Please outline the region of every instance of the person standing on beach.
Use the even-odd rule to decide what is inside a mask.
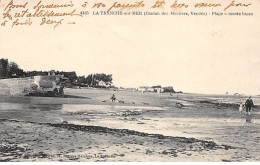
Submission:
[[[62,84],[59,89],[59,96],[63,97],[64,95],[64,89],[63,91],[64,87]]]
[[[113,94],[111,98],[112,102],[115,102],[116,98],[114,94]]]
[[[252,107],[254,106],[253,101],[251,98],[251,96],[249,96],[249,97],[246,101],[245,103],[246,111],[248,115],[252,115],[250,113]]]
[[[243,109],[243,105],[244,104],[240,103],[239,110],[240,114],[242,114]]]

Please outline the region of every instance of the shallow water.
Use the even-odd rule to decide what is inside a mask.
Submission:
[[[185,109],[180,109],[173,107],[153,107],[109,105],[69,104],[54,104],[50,105],[46,104],[32,104],[12,103],[0,102],[0,118],[5,119],[14,119],[24,121],[30,121],[42,123],[59,123],[66,122],[81,125],[87,125],[100,126],[118,129],[126,129],[155,134],[161,134],[169,136],[191,137],[203,140],[215,141],[218,144],[225,144],[242,148],[235,154],[234,159],[241,158],[242,161],[247,155],[250,150],[251,154],[250,160],[260,160],[260,156],[258,155],[260,138],[260,113],[254,111],[252,116],[238,113],[238,110],[232,109],[215,109],[208,107],[196,107],[192,106]]]

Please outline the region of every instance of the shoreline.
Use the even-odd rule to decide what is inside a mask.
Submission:
[[[219,98],[187,94],[169,95],[171,94],[139,93],[135,92],[79,89],[68,89],[67,94],[78,98],[34,97],[0,97],[0,122],[1,146],[5,151],[0,153],[5,161],[259,161],[258,149],[260,126],[260,115],[258,108],[254,108],[251,116],[240,114],[235,104],[239,101],[236,97],[226,98]],[[110,102],[111,94],[116,94],[117,102]],[[18,158],[19,154],[26,156]],[[234,104],[227,104],[230,100]],[[11,156],[9,160],[7,155]],[[87,99],[81,97],[88,97]]]
[[[117,139],[120,138],[129,139],[120,144],[120,147],[126,146],[128,150],[134,150],[133,144],[138,147],[136,151],[142,151],[148,157],[155,156],[161,161],[171,161],[175,159],[179,160],[180,159],[185,160],[186,155],[189,157],[193,154],[197,153],[200,158],[204,157],[202,153],[204,152],[215,151],[222,152],[236,149],[235,147],[224,145],[218,145],[212,141],[206,141],[193,138],[179,137],[165,136],[158,134],[150,134],[124,129],[113,129],[97,126],[90,126],[78,125],[63,123],[59,124],[47,123],[38,123],[34,122],[0,119],[0,123],[7,125],[11,124],[13,128],[10,132],[14,131],[24,125],[29,125],[37,130],[36,134],[44,129],[58,130],[60,133],[69,131],[69,132],[73,131],[83,135],[84,133],[91,134],[94,136],[109,136]],[[127,156],[127,154],[111,153],[103,149],[102,152],[96,153],[95,157],[91,156],[92,148],[88,144],[86,151],[81,147],[74,148],[73,146],[61,147],[58,151],[55,149],[57,144],[51,142],[51,151],[56,150],[55,152],[50,153],[43,151],[34,145],[26,146],[23,147],[23,143],[17,142],[13,143],[12,141],[13,137],[10,140],[6,139],[2,142],[0,155],[1,155],[0,161],[47,161],[45,160],[52,161],[58,160],[69,161],[98,161],[94,159],[101,159],[104,161],[119,161]],[[44,135],[41,131],[41,138],[37,140],[31,140],[27,137],[26,139],[31,141],[31,143],[35,142],[41,145],[45,137],[52,140],[54,135],[48,133]],[[95,143],[99,148],[110,148],[111,142],[107,143],[101,142]],[[27,130],[27,132],[23,131],[23,135],[20,136],[19,139],[24,138],[23,136],[31,133],[32,130]],[[149,141],[154,146],[152,147],[144,144]],[[155,146],[160,146],[160,150],[159,152],[155,150]],[[67,138],[66,140],[74,143],[72,138]],[[54,139],[63,141],[62,138]],[[173,146],[182,146],[182,148]],[[229,161],[224,159],[221,161]],[[9,153],[10,152],[13,154],[6,154]],[[162,160],[161,157],[165,157]],[[208,156],[206,159],[210,159]],[[82,146],[85,146],[81,143]]]

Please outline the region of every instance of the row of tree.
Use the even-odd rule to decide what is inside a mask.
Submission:
[[[107,85],[112,84],[112,81],[113,79],[111,74],[105,75],[107,74],[101,73],[102,74],[96,73],[98,74],[91,74],[87,76],[88,77],[82,76],[78,77],[76,81],[77,83],[77,84],[81,85],[85,84],[91,86],[99,86],[102,84],[100,83],[102,80],[103,84]]]
[[[74,71],[70,72],[60,71],[54,71],[50,71],[56,75],[63,75],[67,78],[66,82],[70,87],[75,86],[91,86],[95,87],[100,86],[101,81],[105,84],[111,85],[113,79],[111,74],[107,74],[109,75],[103,73],[91,74],[87,76],[77,76],[76,72]],[[47,71],[29,71],[25,72],[24,70],[19,68],[18,64],[14,62],[9,62],[8,59],[0,59],[0,79],[13,78],[29,77],[34,76],[43,75],[47,75],[51,72]]]
[[[26,75],[24,71],[21,69],[19,67],[15,62],[10,62],[9,64],[8,59],[0,59],[0,79],[6,78],[23,77]]]

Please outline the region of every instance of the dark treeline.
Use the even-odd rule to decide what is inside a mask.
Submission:
[[[18,78],[35,76],[42,75],[48,75],[51,71],[51,74],[59,75],[63,75],[66,79],[65,83],[67,87],[80,86],[87,86],[100,87],[104,87],[104,86],[108,87],[112,85],[112,75],[110,74],[107,75],[103,73],[91,74],[87,76],[77,76],[76,72],[74,71],[69,72],[61,71],[53,71],[55,70],[49,71],[26,71],[26,73],[23,69],[19,68],[19,65],[14,62],[9,62],[8,59],[0,59],[0,79],[13,78]]]
[[[8,59],[0,59],[0,79],[6,78],[21,77],[25,77],[26,74],[23,69],[20,69],[18,65],[14,62],[8,62]]]

